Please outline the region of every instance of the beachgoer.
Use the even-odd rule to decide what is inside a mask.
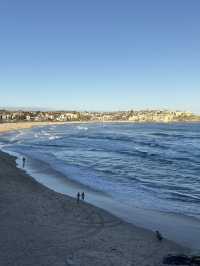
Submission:
[[[80,199],[80,193],[78,191],[77,196],[77,203],[79,203]]]
[[[26,158],[24,156],[22,160],[23,162],[23,169],[25,166]]]
[[[82,192],[81,197],[84,202],[85,199],[85,194],[86,193]]]
[[[156,238],[160,241],[164,240],[163,239],[163,238],[162,234],[158,231],[156,231]]]

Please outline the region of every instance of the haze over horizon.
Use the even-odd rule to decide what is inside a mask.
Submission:
[[[0,107],[60,109],[105,111],[137,109],[164,109],[190,111],[200,113],[199,101],[200,97],[200,19],[199,14],[200,2],[196,0],[189,2],[185,0],[166,1],[152,0],[132,1],[128,0],[122,1],[93,1],[89,0],[83,1],[78,0],[73,2],[61,0],[57,1],[37,0],[33,2],[8,0],[0,2]]]

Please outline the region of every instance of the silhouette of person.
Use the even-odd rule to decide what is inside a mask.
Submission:
[[[22,160],[23,162],[23,167],[24,169],[25,165],[26,160],[24,156]]]
[[[163,239],[163,238],[162,234],[158,231],[156,231],[156,236],[159,241],[162,241]]]
[[[86,193],[82,192],[81,197],[84,202],[85,199],[85,194]]]
[[[77,196],[77,203],[79,203],[80,199],[80,193],[78,191]]]

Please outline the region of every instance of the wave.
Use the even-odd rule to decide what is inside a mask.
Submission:
[[[152,133],[153,136],[167,137],[170,138],[176,137],[177,138],[184,138],[185,136],[181,134],[174,134],[164,133],[158,132],[160,133],[155,132],[157,133]]]
[[[119,149],[118,147],[102,146],[100,149],[96,143],[95,147],[87,147],[89,144],[85,143],[84,144],[87,148],[87,151],[94,152],[94,153],[99,152],[105,152],[119,154],[128,156],[134,158],[140,158],[147,159],[152,161],[156,161],[163,164],[172,164],[181,161],[189,163],[193,163],[195,164],[199,163],[198,159],[191,158],[187,157],[173,156],[163,157],[163,156],[160,152],[158,153],[154,153],[151,151],[143,151],[139,149]],[[29,144],[26,146],[31,146],[32,148],[37,147],[47,147],[45,148],[52,147],[62,149],[66,148],[71,149],[75,144],[70,143],[66,144],[60,143],[47,142],[45,143],[35,143],[31,145]],[[50,136],[48,139],[51,141],[58,140],[62,139],[58,136]],[[79,148],[81,147],[79,144]],[[25,146],[27,145],[22,145]]]
[[[155,132],[157,133],[153,133],[150,135],[156,136],[168,138],[173,138],[188,139],[198,139],[196,140],[200,139],[200,136],[198,135],[191,135],[187,136],[182,134],[178,134],[164,133],[158,132],[160,133]]]
[[[178,192],[171,192],[167,194],[171,195],[170,196],[170,199],[173,200],[181,201],[182,202],[197,203],[199,204],[200,202],[200,197],[191,195],[184,193],[185,194]]]
[[[132,137],[124,136],[107,136],[97,135],[93,136],[83,135],[76,136],[72,135],[70,135],[69,134],[68,139],[71,138],[81,140],[86,140],[86,139],[90,141],[95,140],[100,140],[104,141],[105,140],[111,142],[109,141],[119,142],[117,143],[122,142],[123,144],[123,142],[135,144],[143,146],[148,146],[148,147],[164,149],[168,149],[170,148],[166,145],[157,143],[158,142],[153,142],[152,140],[146,141],[139,141]],[[67,138],[65,137],[61,138],[59,138],[63,140]]]
[[[127,200],[134,195],[134,200],[148,205],[154,200],[155,208],[161,209],[165,208],[164,204],[169,204],[171,210],[177,210],[183,213],[190,213],[190,208],[198,207],[199,203],[198,193],[200,194],[199,176],[200,162],[199,156],[200,146],[199,142],[194,140],[199,138],[197,127],[195,129],[187,127],[187,130],[182,130],[185,126],[181,124],[181,130],[175,125],[166,126],[148,125],[108,125],[104,127],[97,125],[73,125],[36,128],[22,132],[10,133],[1,137],[1,143],[10,150],[24,154],[28,157],[33,157],[47,163],[58,171],[74,180],[100,190],[108,192],[109,195],[120,195],[123,200]],[[162,202],[158,201],[162,198]]]
[[[88,127],[82,126],[77,126],[78,131],[79,130],[82,130],[87,131],[88,129]]]

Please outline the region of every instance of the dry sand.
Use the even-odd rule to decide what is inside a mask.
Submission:
[[[78,205],[75,199],[57,193],[47,188],[40,184],[21,170],[16,167],[15,160],[16,159],[0,151],[0,265],[3,266],[65,266],[71,265],[90,266],[105,266],[109,265],[122,266],[155,266],[162,265],[162,257],[169,253],[186,252],[186,250],[172,242],[165,240],[162,242],[157,241],[153,232],[136,227],[125,222],[100,209],[88,204],[82,202]]]
[[[29,129],[36,126],[42,126],[53,125],[57,125],[64,124],[64,122],[17,122],[15,123],[0,123],[0,132],[4,132],[17,130],[22,129]]]
[[[40,126],[54,125],[69,124],[84,124],[103,123],[125,123],[133,124],[138,122],[123,120],[118,120],[116,121],[76,121],[58,122],[17,122],[11,123],[0,123],[0,133],[3,132],[12,131],[22,129],[29,129],[33,127]],[[177,123],[175,122],[169,122],[172,123]],[[195,123],[194,120],[193,122]],[[192,121],[191,122],[192,124]]]
[[[68,121],[66,122],[20,122],[0,123],[0,133],[6,132],[9,131],[13,131],[21,129],[28,129],[39,126],[57,125],[68,124],[85,124],[102,123],[133,123],[129,121],[92,121]]]

